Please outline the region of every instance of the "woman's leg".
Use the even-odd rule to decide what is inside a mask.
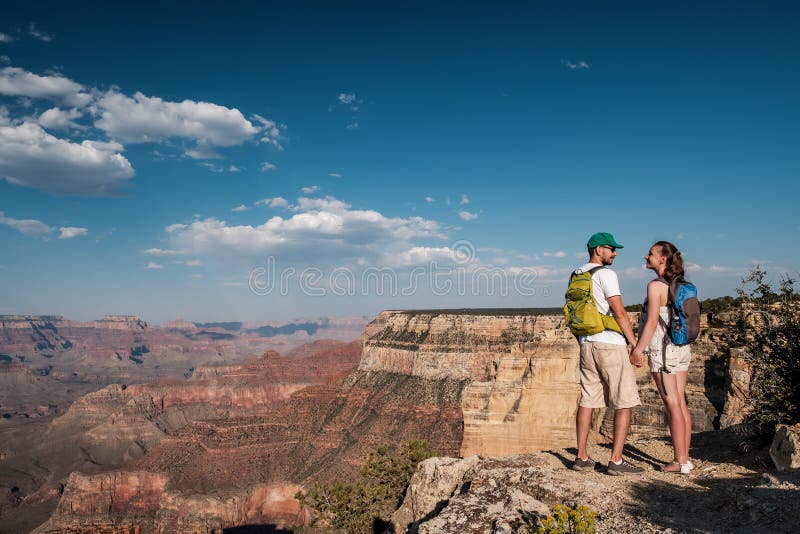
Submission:
[[[688,371],[682,371],[675,373],[677,382],[677,394],[681,407],[681,411],[683,414],[683,420],[685,427],[684,433],[685,437],[685,450],[688,456],[690,448],[692,428],[692,422],[690,413],[687,405],[685,396],[687,380],[688,380]]]
[[[672,373],[666,373],[654,372],[652,375],[667,410],[667,420],[674,449],[674,460],[679,463],[683,464],[688,463],[688,451],[686,448],[687,439],[685,435],[686,431],[686,425],[684,419],[684,413],[681,408],[681,401],[685,406],[685,402],[679,399],[676,374]]]

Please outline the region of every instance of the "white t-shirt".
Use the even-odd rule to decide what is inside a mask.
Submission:
[[[599,269],[592,274],[594,300],[599,312],[605,315],[613,315],[610,310],[610,306],[608,302],[608,298],[621,295],[618,278],[616,273],[607,267]],[[579,344],[585,341],[600,342],[626,346],[627,342],[624,336],[617,332],[610,330],[605,330],[599,333],[588,336],[579,336]],[[575,271],[580,274],[600,265],[595,263],[587,263]]]

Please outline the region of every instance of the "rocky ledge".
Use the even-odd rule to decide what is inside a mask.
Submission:
[[[548,516],[557,504],[572,506],[586,505],[597,514],[597,532],[614,532],[618,534],[660,532],[796,532],[800,516],[800,472],[778,473],[763,470],[766,460],[763,449],[756,453],[744,454],[736,450],[737,436],[729,432],[711,432],[698,435],[693,451],[695,468],[689,476],[661,472],[660,467],[672,452],[664,439],[643,439],[628,446],[627,456],[646,469],[642,475],[621,477],[608,476],[600,465],[594,472],[577,472],[570,469],[573,451],[559,450],[490,458],[431,458],[421,463],[412,479],[403,504],[393,517],[396,532],[479,534],[523,532],[540,517]],[[592,446],[589,453],[599,461],[607,462],[610,452],[606,447]]]

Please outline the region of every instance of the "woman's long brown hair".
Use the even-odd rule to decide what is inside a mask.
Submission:
[[[658,241],[653,245],[660,247],[663,255],[666,257],[666,269],[663,275],[664,278],[667,282],[671,283],[676,280],[681,281],[685,280],[685,272],[683,263],[683,259],[680,252],[675,245],[667,241]]]

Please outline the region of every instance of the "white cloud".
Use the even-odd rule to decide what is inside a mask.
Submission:
[[[676,235],[676,239],[680,240],[685,239],[686,235],[685,233],[679,233]]]
[[[211,172],[218,173],[222,173],[226,170],[225,169],[213,163],[206,162],[202,162],[198,165],[208,168]]]
[[[84,130],[87,128],[75,122],[74,120],[82,117],[83,113],[76,108],[63,110],[58,107],[54,107],[43,112],[37,119],[39,124],[45,128],[59,130],[73,129]]]
[[[241,169],[235,165],[234,166],[233,164],[229,166],[228,171],[229,172],[241,172]]]
[[[163,269],[163,265],[153,262],[148,262],[145,268],[148,269]]]
[[[53,41],[54,37],[52,34],[48,34],[37,29],[33,23],[30,23],[28,31],[29,35],[41,41],[45,42],[49,42]]]
[[[447,247],[429,247],[417,246],[400,252],[387,255],[383,260],[384,264],[395,266],[401,266],[422,265],[433,262],[454,263],[454,251]]]
[[[6,67],[0,70],[0,94],[8,96],[18,96],[43,99],[60,100],[71,106],[81,107],[87,105],[92,99],[91,95],[83,91],[84,86],[58,74],[45,76],[40,76],[16,67]]]
[[[117,193],[123,184],[135,174],[129,161],[119,153],[123,147],[116,143],[107,143],[86,140],[79,144],[54,137],[36,124],[26,122],[17,126],[0,126],[0,175],[13,184],[31,187],[57,194],[109,195]]]
[[[340,103],[347,104],[351,104],[356,101],[356,95],[353,93],[340,93],[337,98]]]
[[[535,273],[537,281],[545,282],[560,281],[566,282],[566,278],[573,272],[572,268],[566,267],[554,267],[546,265],[531,265],[529,266],[514,266],[504,268],[505,272],[512,276],[530,273]]]
[[[302,197],[298,199],[298,204],[295,206],[290,206],[291,211],[318,211],[341,212],[347,211],[352,206],[331,196],[328,196],[324,198],[310,198]]]
[[[467,221],[473,220],[478,218],[478,214],[467,212],[469,211],[463,210],[458,212],[459,217],[464,220]]]
[[[426,198],[425,196],[425,201],[429,203],[430,203],[434,202],[434,198],[427,196]]]
[[[311,186],[302,187],[300,191],[304,194],[312,194],[319,190],[321,188],[317,185],[313,185]]]
[[[250,209],[249,207],[243,204],[232,208],[232,210],[230,211],[237,212],[241,212],[246,211]]]
[[[218,152],[206,146],[201,147],[197,147],[186,150],[184,154],[188,157],[194,159],[221,159],[222,157]]]
[[[280,142],[281,134],[279,126],[275,122],[265,118],[255,113],[252,118],[256,122],[261,125],[260,130],[259,129],[261,136],[258,142],[266,143],[271,145],[278,150],[282,152],[283,148]],[[285,128],[285,124],[280,126]]]
[[[274,164],[267,162],[263,162],[260,167],[260,172],[268,172],[277,168]]]
[[[200,260],[196,259],[194,260],[190,260],[182,263],[187,266],[197,267],[202,266],[202,262]]]
[[[639,279],[652,278],[655,276],[653,274],[649,273],[645,266],[642,265],[638,267],[630,267],[623,269],[622,273],[625,278],[630,278]]]
[[[83,236],[88,234],[88,229],[80,227],[59,227],[60,234],[58,239],[70,239],[76,237]]]
[[[462,192],[461,197],[460,204],[463,205],[469,204],[470,201],[467,195],[463,193]]]
[[[186,255],[190,252],[186,250],[164,249],[156,248],[151,248],[143,251],[143,253],[159,257]],[[169,226],[166,230],[169,231]]]
[[[584,251],[585,252],[575,252],[573,253],[573,257],[577,259],[588,259],[588,252]]]
[[[562,64],[569,68],[571,70],[590,69],[589,64],[585,61],[579,61],[576,63],[569,60],[562,60]]]
[[[11,35],[4,33],[0,32],[0,43],[8,43],[13,41],[14,39]]]
[[[517,251],[504,249],[493,247],[479,247],[476,251],[480,253],[495,254],[500,255],[500,259],[505,260],[509,258],[513,258],[519,261],[528,262],[539,259],[539,256],[532,256],[528,254],[521,253]]]
[[[273,198],[267,198],[260,200],[255,203],[256,206],[266,206],[272,208],[289,208],[289,203],[285,198],[281,197],[275,197]]]
[[[340,178],[343,176],[339,173],[329,173],[328,176],[336,178]]]
[[[41,221],[33,219],[17,219],[5,216],[4,212],[0,211],[0,225],[8,226],[24,234],[39,237],[54,230]]]
[[[346,129],[351,130],[359,129],[359,123],[357,122],[352,122],[346,126]]]
[[[126,142],[135,143],[156,142],[171,138],[183,138],[197,141],[200,152],[214,146],[225,147],[240,144],[255,137],[261,131],[244,117],[238,109],[230,108],[207,102],[198,102],[186,99],[181,102],[170,102],[157,97],[149,97],[139,92],[129,97],[113,89],[101,96],[97,103],[100,118],[95,122],[95,126],[115,138]]]
[[[684,265],[685,270],[688,272],[698,272],[702,270],[702,268],[699,264],[691,262],[686,262]]]
[[[9,56],[5,55],[0,55],[0,63],[5,64],[7,64],[11,63],[11,60]]]
[[[222,283],[223,287],[242,287],[246,285],[248,285],[243,282],[224,282]]]
[[[215,218],[209,218],[191,223],[170,225],[167,230],[177,248],[189,250],[197,254],[209,254],[224,257],[254,257],[272,253],[288,261],[293,259],[331,261],[335,259],[364,257],[381,258],[392,251],[402,251],[413,247],[411,240],[430,238],[446,238],[437,222],[417,217],[387,217],[374,210],[352,210],[350,205],[331,197],[323,199],[300,198],[293,210],[299,212],[288,218],[275,216],[258,226],[243,225],[233,226]]]
[[[554,252],[544,252],[543,255],[545,257],[562,258],[566,257],[566,252],[562,251],[558,251]]]
[[[722,274],[729,274],[737,272],[735,269],[728,267],[716,265],[710,265],[706,270],[711,273]]]

